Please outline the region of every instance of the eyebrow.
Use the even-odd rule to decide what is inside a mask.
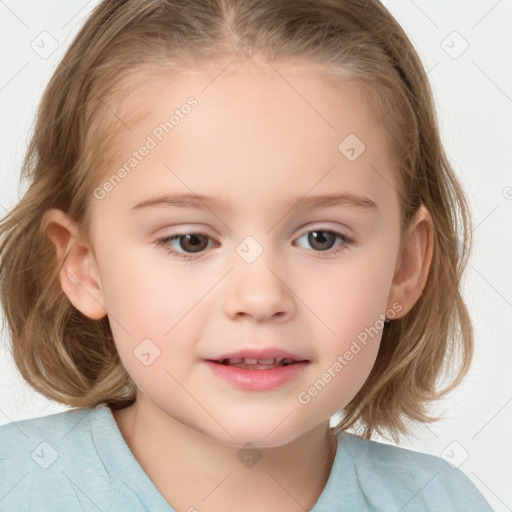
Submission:
[[[286,211],[299,210],[308,210],[336,206],[351,207],[371,211],[378,211],[378,206],[373,200],[365,196],[346,192],[348,193],[326,194],[306,197],[304,196],[291,199],[285,206]],[[130,209],[136,212],[164,207],[169,208],[192,208],[204,210],[217,208],[224,211],[229,209],[225,200],[217,198],[196,194],[190,194],[186,194],[166,195],[162,195],[150,198],[135,205]]]

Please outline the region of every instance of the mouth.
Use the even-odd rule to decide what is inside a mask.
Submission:
[[[247,391],[253,391],[264,392],[278,389],[300,377],[305,372],[308,365],[311,361],[276,348],[269,348],[265,349],[248,349],[221,355],[204,360],[206,364],[215,377],[232,387]]]
[[[306,362],[306,360],[296,360],[292,358],[248,358],[238,357],[236,358],[225,358],[217,360],[208,360],[214,363],[230,367],[234,367],[249,370],[269,370],[280,367],[288,366],[302,362]]]
[[[300,363],[309,363],[309,360],[295,354],[276,347],[258,348],[251,348],[247,348],[234,352],[226,353],[207,359],[206,361],[223,366],[248,370],[269,370],[296,365]]]

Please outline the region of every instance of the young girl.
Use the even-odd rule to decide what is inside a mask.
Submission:
[[[2,302],[18,370],[38,392],[73,409],[0,427],[0,510],[259,511],[484,511],[492,509],[465,475],[441,459],[369,440],[373,432],[388,433],[395,439],[407,431],[407,420],[428,421],[427,405],[459,383],[468,368],[473,347],[471,325],[459,288],[469,245],[470,222],[465,199],[441,146],[427,77],[408,38],[378,0],[192,0],[105,0],[98,5],[63,58],[46,90],[23,170],[31,185],[19,203],[1,222],[1,263]],[[444,369],[452,369],[453,380],[442,390],[437,386]],[[340,410],[342,421],[331,430],[329,419]],[[361,436],[346,431],[359,427]]]

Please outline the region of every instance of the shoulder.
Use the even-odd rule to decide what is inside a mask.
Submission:
[[[25,437],[35,433],[37,434],[48,433],[68,427],[83,419],[95,409],[85,408],[83,409],[73,409],[48,415],[15,421],[0,425],[0,432],[3,438],[9,437],[15,439],[20,435]]]
[[[37,447],[42,443],[42,449],[48,447],[49,454],[52,442],[56,442],[61,446],[65,446],[75,440],[78,433],[82,434],[86,425],[84,421],[91,410],[86,408],[79,410],[71,410],[45,416],[11,422],[0,426],[0,459],[4,464],[15,460],[19,463],[27,462],[27,457],[33,461],[38,452]],[[47,458],[46,463],[50,462]]]
[[[39,466],[45,466],[49,467],[51,459],[66,458],[68,454],[67,449],[75,444],[79,439],[84,446],[87,442],[87,437],[90,430],[90,424],[87,420],[89,415],[94,412],[94,409],[75,409],[45,416],[11,422],[0,426],[0,460],[3,464],[14,461],[22,465],[27,462],[31,461]],[[58,448],[62,448],[62,453],[53,453],[58,452]]]
[[[98,413],[98,409],[76,409],[45,416],[13,422],[0,426],[0,497],[4,496],[0,504],[0,510],[48,510],[58,503],[67,506],[76,502],[76,490],[72,482],[77,482],[80,475],[91,470],[99,472],[98,477],[91,481],[98,485],[101,474],[101,465],[92,441],[89,415]]]
[[[442,458],[383,443],[365,440],[353,434],[342,433],[340,446],[344,447],[352,459],[359,484],[368,501],[378,507],[384,503],[386,507],[397,506],[397,510],[410,511],[432,511],[436,510],[451,511],[457,510],[486,512],[492,509],[477,488],[462,471],[451,466]]]

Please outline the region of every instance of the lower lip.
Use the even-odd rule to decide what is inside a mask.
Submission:
[[[257,370],[245,369],[232,366],[228,366],[210,361],[205,362],[211,369],[214,374],[226,381],[230,384],[240,389],[255,391],[265,391],[278,388],[288,382],[299,376],[305,369],[308,364],[307,361],[279,367],[268,369]]]

